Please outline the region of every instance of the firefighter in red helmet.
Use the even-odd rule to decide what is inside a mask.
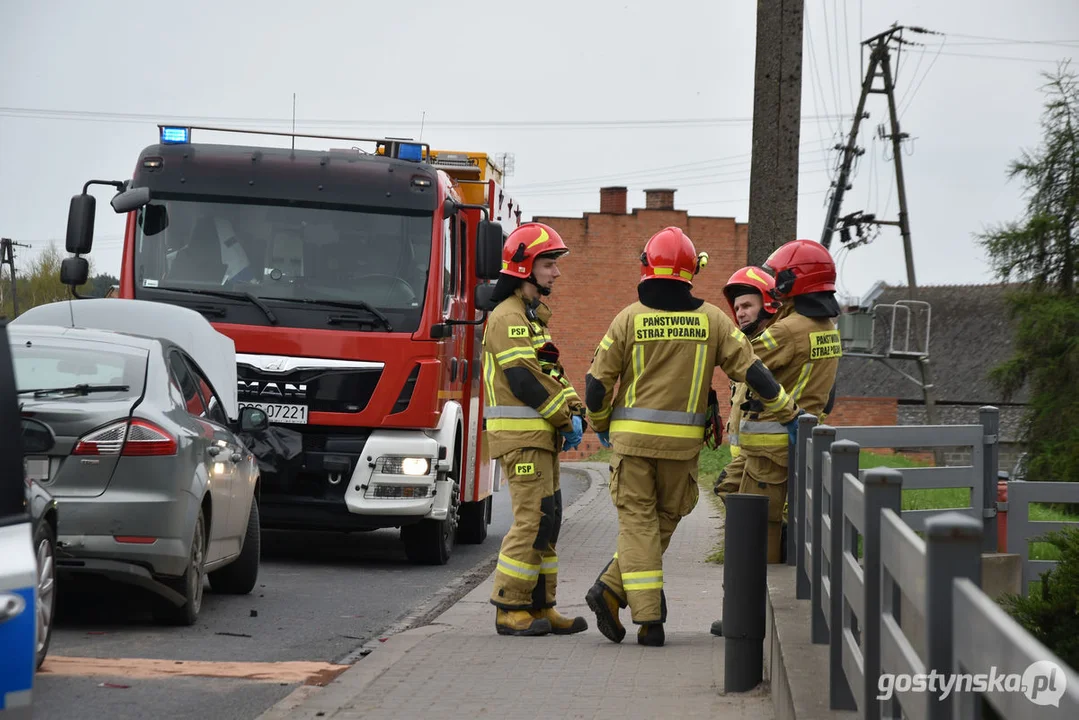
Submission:
[[[555,549],[561,524],[562,508],[557,452],[578,447],[584,432],[584,406],[565,376],[548,328],[551,311],[539,298],[549,295],[560,273],[556,261],[570,251],[554,228],[538,223],[527,223],[514,230],[504,243],[502,269],[491,300],[496,305],[488,317],[483,337],[482,375],[485,388],[486,442],[490,457],[498,459],[504,476],[508,479],[514,520],[501,545],[490,602],[496,606],[496,629],[499,634],[518,635],[570,634],[588,629],[584,617],[568,618],[555,611],[558,559]]]
[[[724,295],[734,317],[742,332],[752,339],[766,329],[780,308],[780,303],[770,295],[775,286],[774,278],[760,267],[746,266],[734,272],[728,280],[724,288]],[[723,500],[727,494],[739,492],[745,460],[740,454],[739,426],[741,419],[740,404],[746,401],[747,384],[731,382],[731,411],[728,417],[727,434],[732,460],[722,471],[714,486],[714,492]]]
[[[788,389],[802,411],[821,417],[829,411],[834,398],[834,383],[842,351],[835,319],[841,313],[835,297],[836,269],[830,253],[820,243],[809,240],[794,240],[781,246],[770,255],[764,267],[774,278],[775,286],[771,293],[782,305],[769,327],[753,339],[754,351],[784,387]],[[738,432],[741,455],[746,458],[739,492],[767,495],[769,499],[768,558],[770,563],[782,562],[782,528],[787,489],[788,445],[792,443],[796,425],[787,422],[788,418],[771,410],[766,401],[750,389],[741,405],[742,415]]]
[[[620,520],[616,552],[585,597],[603,635],[614,642],[621,642],[626,632],[618,616],[620,609],[629,605],[633,622],[639,625],[637,643],[648,646],[663,646],[666,609],[662,556],[680,520],[691,512],[698,502],[698,457],[703,444],[710,380],[717,365],[735,381],[747,381],[768,408],[782,417],[795,418],[798,412],[793,401],[754,354],[748,337],[717,307],[692,296],[692,280],[708,259],[678,227],[668,227],[655,234],[643,248],[637,301],[620,311],[598,345],[586,379],[585,400],[591,423],[605,446],[613,446],[609,490]]]

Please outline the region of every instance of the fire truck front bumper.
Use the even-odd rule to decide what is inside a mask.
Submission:
[[[344,494],[344,500],[349,512],[357,515],[400,516],[416,518],[445,519],[451,501],[452,480],[441,471],[450,469],[446,447],[422,431],[409,431],[377,430],[368,438],[361,460],[356,466]]]

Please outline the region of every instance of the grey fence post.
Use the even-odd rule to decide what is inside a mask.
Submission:
[[[866,707],[862,709],[862,717],[875,719],[882,717],[881,701],[877,700],[879,681],[881,670],[881,527],[881,511],[887,507],[900,515],[902,504],[902,475],[897,469],[877,468],[866,472],[864,481],[866,518],[863,539],[864,618],[859,618],[865,684],[863,694]]]
[[[809,597],[809,575],[805,574],[806,560],[806,523],[805,519],[806,455],[812,431],[817,424],[817,416],[805,415],[798,418],[798,429],[797,440],[794,446],[794,460],[787,490],[788,514],[787,543],[787,565],[793,565],[798,569],[794,574],[796,580],[794,597],[804,599]]]
[[[842,665],[843,645],[843,619],[844,595],[843,588],[844,510],[843,493],[845,473],[858,477],[859,445],[851,441],[841,440],[831,444],[832,473],[830,505],[831,539],[829,550],[829,578],[830,594],[829,647],[830,709],[857,710],[857,705]]]
[[[1000,417],[998,408],[991,406],[984,406],[979,409],[979,421],[983,428],[983,466],[984,470],[983,485],[983,515],[984,521],[983,526],[982,551],[996,554],[998,547],[997,506],[996,504],[999,462],[999,439]]]
[[[811,482],[812,502],[811,538],[812,554],[812,563],[809,569],[810,573],[811,629],[811,641],[816,644],[826,644],[829,639],[826,627],[818,619],[821,613],[823,564],[822,543],[823,492],[822,487],[823,475],[822,471],[823,453],[829,449],[835,440],[836,429],[827,425],[819,425],[813,429],[813,470],[812,477],[806,480]]]
[[[981,548],[982,524],[969,516],[954,512],[948,512],[926,519],[926,569],[925,630],[926,670],[946,677],[954,672],[953,637],[953,585],[956,578],[968,578],[977,585],[981,586]],[[930,693],[928,700],[928,719],[933,720],[951,720],[954,707],[952,698],[941,699],[938,686],[936,693]]]

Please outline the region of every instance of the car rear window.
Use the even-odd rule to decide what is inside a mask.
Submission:
[[[18,391],[72,387],[76,385],[128,385],[127,391],[94,393],[86,397],[96,400],[116,399],[141,396],[146,370],[146,354],[142,351],[97,343],[84,343],[77,347],[58,346],[54,344],[22,339],[16,343],[11,343]]]

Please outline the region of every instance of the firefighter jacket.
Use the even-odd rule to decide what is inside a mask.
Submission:
[[[788,389],[799,408],[820,418],[828,405],[842,353],[839,333],[832,319],[807,317],[797,312],[792,303],[783,305],[770,327],[753,340],[753,349],[783,387]],[[781,423],[783,416],[763,406],[760,400],[755,400],[750,389],[739,429],[739,441],[743,452],[767,456],[783,466],[787,464],[788,433]]]
[[[637,302],[623,309],[614,319],[596,351],[589,373],[588,403],[590,423],[597,432],[608,430],[615,453],[663,459],[686,460],[693,458],[702,448],[708,393],[715,366],[719,366],[731,379],[740,382],[757,359],[747,338],[727,315],[707,301],[694,311],[660,311]],[[783,388],[773,401],[779,411],[790,415],[793,405]],[[594,386],[605,393],[601,403],[593,400]]]
[[[575,391],[562,375],[562,367],[556,360],[547,362],[547,372],[541,364],[536,351],[550,343],[550,336],[535,310],[518,291],[501,302],[488,316],[483,337],[482,373],[486,406],[484,411],[487,447],[491,458],[498,458],[515,449],[536,448],[553,452],[557,451],[558,430],[569,428],[573,414],[584,414],[583,407]],[[550,316],[549,308],[545,314],[547,320]]]

